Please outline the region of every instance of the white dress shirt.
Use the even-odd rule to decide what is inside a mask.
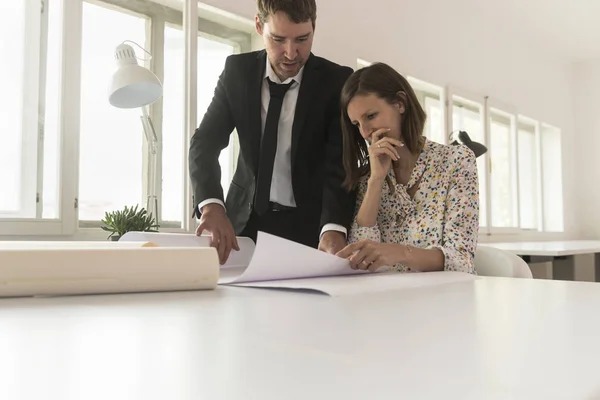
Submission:
[[[264,131],[270,99],[270,91],[267,79],[279,84],[288,84],[293,80],[294,82],[287,91],[284,98],[278,125],[277,140],[277,145],[270,190],[270,201],[286,206],[292,207],[296,206],[292,185],[291,147],[292,143],[292,129],[299,90],[303,75],[304,67],[302,67],[296,76],[281,81],[273,70],[271,65],[267,58],[261,91],[261,109],[262,133]],[[335,230],[347,234],[346,228],[337,224],[326,224],[323,228],[321,234],[329,230]],[[225,207],[221,200],[213,198],[209,198],[197,205],[200,212],[204,205],[212,203],[218,203]]]
[[[292,184],[291,158],[292,130],[299,91],[304,69],[304,67],[301,68],[297,75],[282,82],[273,70],[269,61],[267,60],[263,81],[261,95],[261,111],[262,131],[263,135],[270,101],[270,91],[267,79],[278,84],[288,84],[293,81],[292,85],[287,91],[284,97],[278,124],[277,139],[277,148],[274,163],[270,191],[270,201],[286,206],[295,207],[296,203],[294,198]]]

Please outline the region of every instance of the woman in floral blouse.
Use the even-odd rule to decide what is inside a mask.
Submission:
[[[349,245],[337,254],[348,259],[354,268],[374,271],[384,265],[399,271],[427,271],[448,270],[475,273],[473,261],[478,232],[478,180],[475,156],[467,147],[460,145],[444,145],[428,140],[422,135],[426,116],[407,80],[389,66],[379,63],[356,71],[347,81],[342,92],[342,122],[344,146],[344,165],[347,174],[345,184],[348,189],[357,189],[357,208],[352,226],[348,236]]]

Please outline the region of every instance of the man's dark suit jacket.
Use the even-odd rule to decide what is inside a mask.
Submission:
[[[292,131],[292,142],[291,153],[293,193],[304,232],[311,237],[305,240],[310,243],[317,243],[320,230],[324,224],[333,223],[349,228],[354,213],[355,195],[342,188],[345,173],[342,162],[342,140],[340,122],[340,91],[352,70],[311,54],[305,65],[297,102]],[[253,209],[262,133],[261,108],[261,93],[266,64],[266,51],[254,52],[229,56],[217,84],[212,102],[191,140],[189,155],[189,169],[193,192],[194,213],[199,218],[198,204],[209,198],[223,199],[223,192],[220,183],[221,173],[218,159],[220,151],[228,145],[231,132],[236,128],[239,137],[240,151],[237,167],[225,202],[227,213],[238,236],[245,227]]]

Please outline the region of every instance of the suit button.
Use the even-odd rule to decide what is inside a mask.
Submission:
[[[252,203],[248,203],[248,209],[251,210],[252,210]]]

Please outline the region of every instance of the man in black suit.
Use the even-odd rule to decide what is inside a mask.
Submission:
[[[200,235],[205,230],[211,232],[213,246],[217,248],[221,263],[225,262],[232,248],[238,249],[236,235],[256,239],[257,231],[263,231],[335,254],[345,246],[347,233],[354,211],[355,195],[341,188],[344,177],[339,99],[342,86],[352,70],[313,55],[311,51],[316,18],[316,0],[257,0],[258,11],[255,30],[263,37],[266,50],[230,56],[219,79],[212,102],[191,141],[189,156],[190,175],[193,188],[194,214],[201,219],[196,234]],[[224,204],[218,155],[228,144],[232,129],[237,129],[240,146],[238,164]]]

